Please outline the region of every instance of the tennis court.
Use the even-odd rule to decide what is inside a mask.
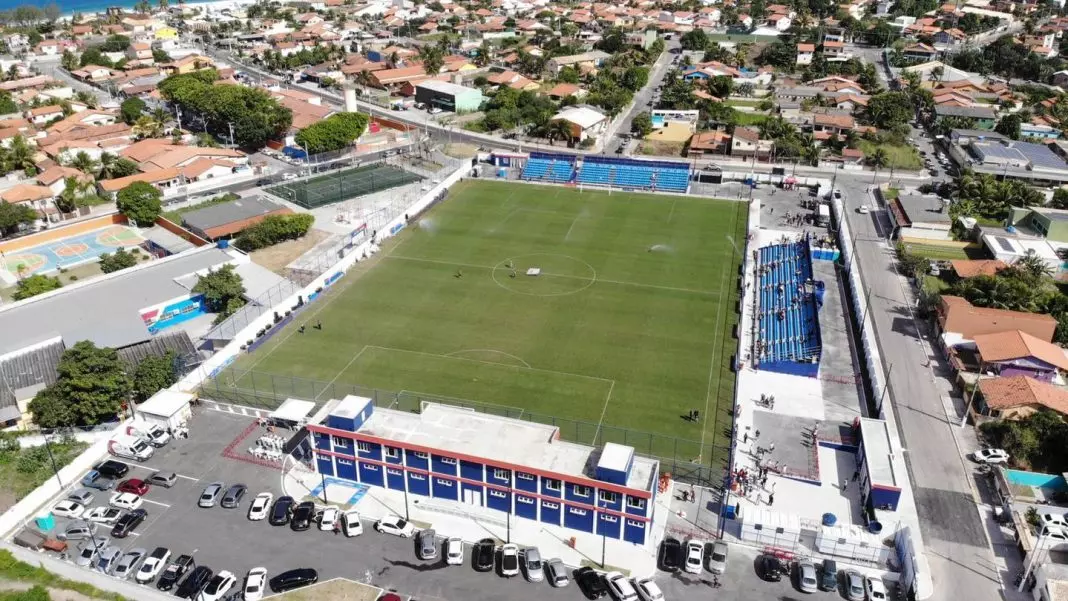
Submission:
[[[48,273],[59,269],[97,260],[101,254],[113,252],[121,248],[137,247],[145,241],[135,229],[122,225],[112,225],[103,228],[21,250],[4,254],[0,259],[0,266],[16,276],[24,276],[40,273]]]
[[[382,164],[373,164],[304,180],[298,180],[267,188],[268,192],[284,200],[290,201],[306,209],[312,209],[419,181],[421,177],[395,166]]]

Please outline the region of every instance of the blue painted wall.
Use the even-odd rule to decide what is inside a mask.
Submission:
[[[395,457],[391,456],[387,453],[389,447],[385,447],[383,451],[385,457],[385,461],[390,464],[397,465],[403,465],[403,453],[400,449],[396,449],[397,453]]]
[[[416,455],[414,451],[405,451],[406,466],[413,467],[418,469],[427,470],[429,469],[429,462],[428,458],[422,458]]]
[[[359,446],[357,446],[357,451],[360,458],[365,459],[369,459],[377,461],[383,461],[383,454],[382,445],[375,443],[360,443],[360,445],[365,445],[364,450],[360,450]]]
[[[408,473],[408,480],[409,492],[415,494],[426,496],[430,496],[430,492],[429,477],[423,474]]]
[[[394,490],[404,490],[404,479],[403,470],[395,468],[386,467],[386,479],[387,487]]]
[[[333,451],[336,453],[342,454],[350,456],[355,456],[355,441],[351,439],[339,437],[333,437]]]
[[[329,476],[334,476],[333,462],[332,457],[325,455],[318,455],[316,460],[319,473]]]
[[[366,484],[384,487],[384,479],[383,468],[377,465],[359,462],[359,468],[360,481]]]
[[[452,463],[448,463],[448,459],[438,455],[431,455],[431,471],[444,474],[452,475],[456,475],[458,468],[454,459]]]
[[[646,529],[644,523],[634,520],[628,520],[630,519],[624,521],[624,529],[623,536],[624,540],[637,544],[644,544]]]
[[[532,474],[527,474],[523,472],[516,472],[514,479],[514,488],[533,493],[538,493],[538,482],[537,477]]]
[[[515,501],[515,514],[521,517],[533,520],[537,519],[538,500],[534,498],[524,495],[517,494]]]
[[[315,447],[317,449],[331,451],[330,435],[319,433],[314,433]]]
[[[565,483],[564,486],[565,499],[568,500],[593,505],[596,492],[592,487],[581,487],[583,486],[570,483]],[[576,488],[584,488],[590,494],[582,495],[576,493]]]
[[[460,461],[460,476],[465,479],[483,482],[483,468],[482,464],[468,461]]]
[[[486,506],[500,511],[507,512],[511,511],[511,504],[510,493],[490,488],[487,488],[487,494],[485,500]]]
[[[559,526],[560,524],[560,515],[561,511],[560,507],[560,503],[556,503],[542,500],[541,505],[540,521]]]
[[[606,514],[599,514],[598,519],[598,528],[597,532],[599,535],[606,536],[610,538],[618,539],[620,531],[620,517]]]
[[[563,514],[564,526],[573,529],[593,533],[593,511],[588,509],[574,507],[565,505]]]
[[[560,490],[553,490],[548,488],[547,485],[550,479],[545,477],[540,478],[541,494],[544,496],[559,498],[562,496]],[[559,485],[560,485],[559,479],[554,481]]]
[[[486,477],[485,481],[489,483],[505,486],[511,486],[511,474],[510,470],[504,470],[500,468],[496,468],[491,465],[486,465]],[[504,477],[498,477],[496,473],[498,471],[502,471]]]
[[[434,498],[442,498],[454,500],[458,500],[457,482],[443,478],[434,477],[432,482],[433,494]]]
[[[623,503],[623,495],[619,493],[615,493],[607,490],[604,494],[609,495],[608,501],[602,498],[602,494],[599,490],[597,504],[598,507],[610,509],[616,511],[622,511]]]
[[[460,484],[461,489],[460,500],[465,501],[465,491],[471,491],[475,492],[480,500],[479,505],[484,506],[486,502],[486,493],[483,487],[465,483]]]
[[[335,458],[337,477],[355,481],[357,480],[357,472],[355,462],[354,460]]]
[[[647,517],[648,508],[650,504],[649,500],[639,498],[635,498],[643,504],[643,508],[636,508],[631,506],[629,502],[625,505],[624,512],[631,515],[635,515]]]

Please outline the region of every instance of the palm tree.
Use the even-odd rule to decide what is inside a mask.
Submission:
[[[158,0],[158,6],[160,11],[165,11],[169,8],[169,4],[168,0]]]
[[[569,122],[562,120],[551,121],[546,127],[546,136],[552,146],[555,139],[560,139],[567,140],[571,138],[572,129]]]
[[[55,203],[58,210],[62,213],[73,213],[77,208],[86,186],[73,175],[64,179],[64,189],[55,199]]]
[[[889,162],[889,156],[884,148],[878,147],[867,157],[867,162],[877,170],[886,166]]]
[[[944,69],[941,65],[936,67],[932,68],[929,74],[929,80],[934,81],[940,82],[944,74]]]
[[[151,9],[151,4],[146,0],[140,0],[134,5],[134,10],[139,13],[144,14],[148,13]]]
[[[147,115],[139,118],[135,123],[132,128],[135,135],[141,138],[158,138],[162,137],[164,133],[162,124],[152,117]]]
[[[1049,265],[1033,250],[1029,250],[1026,254],[1018,258],[1011,266],[1031,281],[1037,283],[1047,278],[1052,276],[1053,272]]]
[[[98,161],[99,169],[97,174],[96,174],[99,179],[111,179],[114,175],[115,166],[118,159],[116,155],[106,152],[102,152]]]
[[[70,162],[70,166],[84,173],[92,175],[96,173],[97,167],[97,163],[89,154],[84,151],[79,151]]]
[[[419,51],[419,57],[423,63],[425,73],[429,76],[435,76],[439,74],[444,66],[444,55],[440,48],[432,46],[422,46]]]
[[[36,174],[35,158],[35,154],[33,150],[21,135],[17,135],[13,138],[7,154],[7,160],[10,170],[22,170],[27,175],[31,175]]]
[[[488,40],[484,39],[483,40],[478,50],[478,54],[475,58],[475,64],[480,67],[483,67],[489,64],[491,55],[491,49]]]

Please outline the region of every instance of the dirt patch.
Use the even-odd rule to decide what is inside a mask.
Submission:
[[[668,156],[677,157],[681,156],[686,142],[661,142],[657,141],[643,140],[640,145],[638,152],[643,155],[662,156]]]
[[[459,143],[445,144],[442,152],[447,155],[454,158],[471,158],[477,154],[477,146],[469,144]]]
[[[275,598],[285,601],[373,601],[378,598],[381,589],[360,583],[342,579],[335,579],[326,582],[280,595]]]
[[[328,232],[311,228],[301,239],[285,241],[267,248],[254,251],[250,255],[253,262],[279,275],[285,276],[284,270],[287,265],[330,236]]]

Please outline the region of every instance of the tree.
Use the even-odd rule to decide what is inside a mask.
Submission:
[[[1053,272],[1050,266],[1038,255],[1033,250],[1029,250],[1026,254],[1020,257],[1012,264],[1011,268],[1017,271],[1021,277],[1037,285],[1046,279],[1052,277]]]
[[[435,76],[439,74],[444,65],[444,54],[439,47],[430,45],[425,45],[420,47],[418,55],[423,64],[425,73],[430,76]]]
[[[113,65],[110,59],[105,56],[99,47],[91,46],[82,52],[79,61],[81,67],[84,67],[88,65],[97,65],[105,67],[112,67]]]
[[[164,124],[148,115],[143,115],[137,119],[136,123],[132,127],[133,133],[140,138],[160,138],[164,136]]]
[[[703,51],[709,46],[709,40],[707,35],[702,28],[695,28],[690,31],[682,35],[679,39],[681,45],[684,50],[697,51]]]
[[[134,182],[117,193],[117,207],[120,212],[137,225],[145,227],[152,225],[159,216],[162,210],[161,200],[162,192],[147,182]]]
[[[995,131],[1014,140],[1018,140],[1021,135],[1021,128],[1022,122],[1021,117],[1017,114],[1010,113],[1001,118],[995,126]]]
[[[17,231],[23,225],[31,224],[39,218],[35,210],[24,204],[13,204],[5,202],[0,202],[0,237],[9,235]]]
[[[16,292],[12,295],[15,300],[22,300],[60,288],[61,284],[58,278],[37,274],[18,280]]]
[[[131,267],[138,263],[137,256],[121,248],[112,254],[104,253],[99,256],[99,264],[100,268],[103,273],[110,273]]]
[[[116,35],[110,35],[100,47],[100,51],[109,53],[116,52],[124,52],[131,46],[131,41],[128,36],[114,34]]]
[[[133,391],[137,402],[143,402],[159,391],[169,387],[177,381],[178,375],[175,368],[176,357],[173,352],[169,352],[162,356],[150,356],[143,359],[137,366],[133,375]]]
[[[8,170],[22,170],[27,176],[31,176],[37,173],[35,162],[35,152],[29,145],[21,134],[13,137],[6,156]]]
[[[57,381],[30,402],[29,408],[37,425],[49,428],[80,425],[93,425],[114,417],[121,409],[123,403],[129,398],[131,383],[127,375],[125,366],[114,349],[96,347],[91,341],[80,341],[63,353],[57,365]],[[67,410],[61,410],[54,406],[61,402],[67,405]]]
[[[86,151],[79,151],[70,162],[69,166],[79,170],[87,174],[94,174],[97,172],[98,164]]]
[[[732,78],[728,76],[716,76],[707,81],[708,92],[718,98],[725,99],[729,97],[733,89],[734,84]]]
[[[195,294],[203,294],[204,302],[208,310],[217,314],[216,323],[220,322],[232,314],[245,304],[244,296],[245,290],[241,277],[235,272],[233,264],[226,264],[216,270],[210,271],[205,275],[200,276],[197,283],[191,291]]]
[[[245,229],[235,242],[235,246],[246,252],[249,252],[270,246],[286,240],[294,240],[304,236],[314,222],[314,216],[309,214],[296,214],[292,215],[271,215],[264,218],[260,223]]]
[[[124,100],[120,107],[120,113],[125,123],[132,126],[145,113],[147,106],[144,101],[137,97],[132,97]]]
[[[571,134],[572,132],[570,123],[562,119],[560,120],[550,121],[547,126],[546,133],[546,137],[550,142],[550,146],[557,139],[567,140],[571,138]]]
[[[889,156],[886,150],[880,147],[876,147],[871,154],[866,157],[866,161],[871,165],[877,169],[885,167],[889,164]]]
[[[57,209],[63,213],[72,213],[77,209],[81,201],[84,196],[87,185],[82,183],[77,177],[71,176],[64,179],[64,190],[56,197],[55,202]]]
[[[204,129],[217,137],[229,138],[229,129],[232,124],[235,142],[244,149],[261,149],[268,140],[288,130],[292,122],[292,112],[280,104],[267,92],[261,89],[229,84],[213,85],[219,74],[211,68],[190,73],[172,76],[159,83],[159,91],[166,100],[181,107],[182,111],[204,124]]]
[[[571,66],[566,66],[559,71],[557,78],[560,82],[567,83],[576,84],[579,82],[580,76],[579,72]]]
[[[881,129],[890,129],[899,124],[907,123],[914,113],[911,95],[903,91],[896,92],[887,92],[875,95],[869,99],[867,109],[867,117],[873,125]]]
[[[643,111],[634,116],[632,123],[632,132],[637,136],[643,138],[651,133],[653,129],[650,113]]]
[[[339,113],[309,126],[300,131],[296,137],[296,142],[311,154],[315,154],[345,148],[363,134],[368,124],[368,116],[361,113]]]
[[[78,56],[76,55],[68,49],[63,52],[61,59],[61,66],[68,71],[76,71],[81,65]]]

